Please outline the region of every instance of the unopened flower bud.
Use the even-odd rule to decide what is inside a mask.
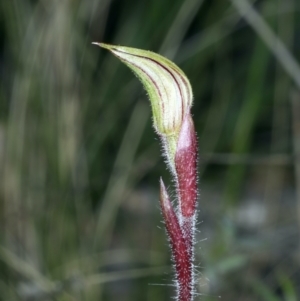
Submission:
[[[166,144],[166,151],[171,165],[174,166],[174,159],[178,137],[185,116],[189,113],[193,99],[192,90],[189,82],[185,74],[173,62],[158,54],[148,51],[127,47],[117,46],[100,43],[93,43],[109,50],[129,67],[136,74],[143,84],[149,96],[153,113],[153,119],[154,127],[163,140]]]

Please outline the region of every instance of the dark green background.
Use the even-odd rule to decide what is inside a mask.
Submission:
[[[161,145],[152,127],[150,105],[142,86],[128,68],[106,51],[90,44],[95,41],[152,50],[166,56],[179,65],[189,78],[194,92],[193,114],[199,141],[200,198],[196,254],[198,300],[249,301],[297,301],[300,295],[300,230],[300,172],[299,159],[300,121],[299,71],[290,76],[285,67],[290,57],[297,61],[291,67],[298,69],[300,42],[300,3],[296,0],[239,1],[253,5],[266,24],[255,21],[251,24],[243,17],[234,0],[149,0],[0,0],[0,7],[0,212],[0,300],[54,300],[65,301],[134,300],[157,301],[170,300],[174,295],[169,251],[160,213],[158,197],[160,175],[173,191],[170,176],[160,152]],[[273,39],[281,38],[289,52],[274,56],[279,47]],[[266,46],[266,36],[260,37],[266,27],[272,30],[266,34],[274,44]]]

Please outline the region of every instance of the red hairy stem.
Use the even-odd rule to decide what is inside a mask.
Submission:
[[[191,301],[193,293],[193,276],[191,255],[190,250],[187,246],[187,242],[184,235],[179,223],[177,215],[175,213],[167,193],[166,189],[162,180],[160,182],[161,191],[160,192],[160,202],[165,223],[166,228],[169,238],[172,251],[173,258],[175,265],[176,274],[176,278],[177,296],[176,300],[181,301]]]
[[[177,178],[177,191],[179,202],[179,217],[181,228],[186,239],[186,243],[190,254],[191,261],[192,263],[194,255],[193,252],[195,219],[196,219],[197,189],[197,140],[193,122],[189,113],[185,118],[183,122],[179,136],[175,158],[175,166]]]
[[[194,285],[195,281],[193,268],[194,254],[194,237],[196,216],[197,194],[197,142],[196,135],[192,119],[189,112],[183,120],[178,138],[174,161],[175,168],[174,177],[176,181],[176,191],[179,204],[177,215],[174,211],[163,183],[161,180],[161,191],[160,198],[162,210],[174,260],[176,273],[177,301],[193,301]]]
[[[182,123],[178,139],[174,161],[175,161],[175,176],[177,188],[177,196],[179,204],[178,213],[176,216],[171,205],[163,185],[161,185],[161,200],[166,204],[163,210],[167,231],[170,237],[171,247],[176,268],[176,273],[178,285],[178,301],[184,300],[189,301],[193,300],[194,284],[195,282],[193,269],[194,253],[194,238],[196,215],[197,195],[197,140],[193,122],[190,114],[187,114]],[[167,217],[165,212],[169,212]]]

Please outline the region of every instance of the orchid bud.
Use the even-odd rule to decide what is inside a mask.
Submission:
[[[158,54],[148,51],[127,47],[110,45],[101,43],[93,43],[109,50],[132,70],[142,82],[149,96],[153,113],[153,119],[154,127],[159,135],[161,135],[166,145],[166,150],[171,166],[174,166],[174,159],[176,151],[176,147],[179,135],[184,118],[189,113],[193,99],[192,90],[189,82],[185,74],[173,62]]]
[[[193,301],[195,280],[194,265],[194,239],[197,210],[197,143],[196,134],[190,112],[193,99],[190,83],[184,73],[174,63],[158,54],[148,51],[126,47],[110,45],[99,43],[92,43],[109,50],[129,67],[136,74],[143,84],[149,96],[153,113],[153,119],[154,127],[162,140],[166,156],[171,169],[176,187],[176,198],[178,202],[178,210],[174,209],[162,180],[160,184],[161,188],[160,201],[162,211],[175,265],[176,280],[175,284],[177,291],[176,301]]]

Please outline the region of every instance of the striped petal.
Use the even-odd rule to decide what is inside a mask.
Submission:
[[[190,110],[193,99],[192,90],[189,82],[185,74],[173,62],[158,54],[148,51],[127,47],[110,45],[101,43],[93,43],[109,50],[122,61],[136,74],[143,84],[149,96],[153,113],[153,118],[154,126],[158,134],[162,135],[167,145],[167,156],[173,161],[175,155],[177,142],[182,123],[185,117]]]

